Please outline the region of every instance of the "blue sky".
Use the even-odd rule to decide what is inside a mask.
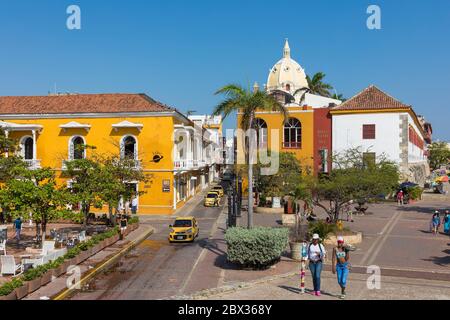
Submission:
[[[320,71],[326,72],[326,80],[348,98],[373,83],[405,103],[413,105],[417,113],[425,116],[433,125],[435,138],[450,140],[450,114],[448,94],[450,90],[450,0],[420,1],[416,0],[374,1],[357,0],[277,1],[262,0],[192,1],[102,0],[0,0],[0,95],[45,95],[56,86],[58,91],[84,93],[143,92],[182,111],[195,110],[199,113],[209,113],[220,98],[213,94],[220,86],[232,82],[250,85],[257,80],[261,85],[266,82],[269,69],[281,57],[284,38],[289,38],[293,57],[311,74]],[[72,4],[79,5],[82,12],[82,30],[71,31],[66,28],[66,8]],[[382,12],[382,30],[370,30],[366,28],[367,8],[371,4],[380,5]],[[228,119],[225,127],[234,127],[235,119]]]

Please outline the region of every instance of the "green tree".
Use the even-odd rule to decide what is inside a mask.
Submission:
[[[344,102],[348,99],[344,98],[343,94],[338,94],[336,93],[332,95],[332,99],[340,100],[340,101]]]
[[[287,152],[281,152],[278,157],[279,161],[279,168],[277,174],[273,175],[257,175],[257,183],[258,191],[265,195],[267,197],[280,197],[294,194],[296,188],[301,181],[302,167],[299,160],[296,158],[295,154]]]
[[[214,115],[218,115],[222,114],[224,118],[228,117],[231,114],[238,111],[242,112],[241,127],[243,130],[254,129],[255,121],[255,112],[258,110],[272,111],[277,110],[283,115],[284,119],[287,119],[287,110],[273,97],[262,91],[256,90],[253,91],[244,89],[241,85],[230,84],[225,86],[217,91],[215,95],[224,95],[225,99],[216,106],[214,111]],[[248,228],[253,228],[253,165],[254,161],[253,157],[254,143],[257,137],[252,137],[246,144],[246,161],[248,165],[248,201],[249,205],[248,210]]]
[[[73,196],[73,201],[81,204],[81,212],[83,216],[83,224],[85,228],[89,221],[91,207],[102,208],[104,202],[100,195],[102,194],[104,180],[102,176],[101,164],[99,162],[92,159],[80,159],[65,162],[66,169],[65,167],[64,175],[70,178],[71,183],[70,187],[70,191]]]
[[[317,72],[319,73],[314,74],[312,78],[307,75],[307,80],[310,91],[310,93],[320,95],[326,97],[331,97],[331,93],[330,91],[334,88],[329,84],[328,84],[323,81],[326,75],[322,72]]]
[[[117,208],[121,196],[129,200],[133,195],[134,191],[129,188],[126,183],[128,181],[149,183],[151,179],[152,175],[146,175],[141,168],[136,168],[134,160],[126,159],[120,159],[120,157],[114,156],[109,156],[99,160],[103,166],[101,166],[100,183],[102,187],[99,192],[99,196],[104,202],[108,204],[109,218],[112,224],[116,224],[113,213],[114,208]],[[139,191],[135,196],[139,196],[145,193],[144,191]]]
[[[40,237],[43,245],[46,237],[47,224],[55,220],[62,218],[67,218],[72,219],[77,215],[70,210],[68,210],[66,206],[70,197],[66,190],[57,188],[54,173],[50,168],[42,168],[44,169],[30,170],[26,169],[22,171],[20,179],[12,179],[7,182],[0,192],[0,201],[2,205],[10,208],[14,216],[28,217],[31,213],[31,218],[36,224],[36,226],[41,225]]]
[[[319,207],[325,210],[333,222],[337,222],[342,207],[351,200],[367,200],[376,198],[380,195],[388,195],[393,192],[398,185],[399,177],[398,169],[396,165],[386,160],[381,156],[375,163],[371,164],[364,163],[363,154],[359,149],[353,149],[345,152],[337,157],[333,160],[335,167],[329,175],[316,178],[308,177],[299,185],[296,191],[296,198],[310,202],[315,206]],[[329,201],[330,206],[323,205],[325,201]]]
[[[433,142],[432,144],[428,146],[429,153],[429,157],[428,158],[430,163],[430,167],[434,170],[439,168],[444,165],[447,165],[450,161],[450,148],[449,148],[447,143],[443,142]]]

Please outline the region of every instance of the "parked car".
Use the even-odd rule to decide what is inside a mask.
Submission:
[[[204,200],[204,206],[207,207],[218,207],[219,205],[220,198],[218,192],[216,191],[212,192],[209,192],[206,196]]]
[[[224,195],[224,190],[222,186],[218,185],[216,186],[214,186],[211,191],[216,191],[218,192],[220,197],[223,197]]]

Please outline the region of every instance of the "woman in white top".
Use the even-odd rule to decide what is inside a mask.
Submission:
[[[319,234],[314,234],[312,238],[312,243],[309,244],[308,249],[309,268],[312,275],[314,291],[311,294],[318,296],[321,296],[320,288],[321,284],[321,276],[323,261],[325,257],[326,253],[324,246],[320,242],[319,244],[320,238]]]

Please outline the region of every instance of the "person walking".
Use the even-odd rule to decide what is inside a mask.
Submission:
[[[344,211],[346,215],[347,219],[347,222],[354,222],[353,217],[353,212],[352,207],[351,207],[354,201],[352,200],[351,200],[345,204],[344,207]]]
[[[337,239],[337,247],[333,248],[332,266],[332,270],[333,274],[337,274],[337,279],[338,283],[341,288],[341,293],[340,298],[345,300],[346,294],[347,279],[349,272],[349,259],[350,261],[349,251],[344,244],[344,239],[341,235]]]
[[[310,294],[317,296],[321,296],[321,275],[323,263],[326,253],[324,246],[318,242],[321,240],[319,234],[313,234],[312,241],[309,245],[308,250],[309,269],[310,269],[313,281],[313,285],[314,291]]]
[[[397,199],[398,205],[402,206],[403,204],[404,206],[404,195],[403,190],[400,190],[397,194]]]
[[[439,211],[435,211],[435,213],[433,215],[431,223],[432,231],[436,236],[438,232],[441,222],[440,218]]]
[[[21,238],[22,222],[21,217],[17,217],[13,224],[15,228],[15,237],[18,242],[22,239]]]
[[[446,210],[445,213],[445,215],[443,219],[444,233],[449,234],[450,234],[450,211],[448,210]]]
[[[131,210],[133,215],[136,215],[137,213],[138,203],[138,199],[136,195],[133,195],[133,197],[131,203]]]

